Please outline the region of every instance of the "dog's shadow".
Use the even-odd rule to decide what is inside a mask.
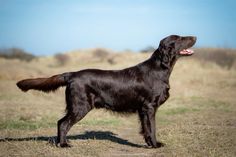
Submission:
[[[83,140],[91,139],[100,140],[108,140],[118,144],[130,146],[139,148],[142,147],[146,147],[143,145],[135,144],[127,140],[116,136],[117,135],[109,131],[86,131],[85,133],[78,135],[71,135],[67,136],[67,139],[72,140],[78,140],[76,139]],[[56,136],[37,136],[35,137],[17,138],[6,138],[0,139],[0,142],[13,141],[47,141],[51,144],[55,144],[56,138]]]

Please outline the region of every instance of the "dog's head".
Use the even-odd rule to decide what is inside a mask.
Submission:
[[[174,65],[174,64],[179,57],[184,56],[189,56],[193,54],[194,53],[193,50],[188,49],[191,48],[195,43],[197,38],[192,36],[180,37],[182,36],[175,35],[171,35],[161,40],[158,49],[158,54],[155,55],[158,55],[161,61],[161,63],[164,67],[168,68]]]

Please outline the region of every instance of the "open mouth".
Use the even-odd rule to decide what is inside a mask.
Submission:
[[[186,56],[191,55],[195,52],[194,51],[190,49],[185,49],[181,51],[180,50],[179,54],[182,55]]]

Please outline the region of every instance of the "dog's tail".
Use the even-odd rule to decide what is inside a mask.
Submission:
[[[59,87],[67,85],[68,81],[70,80],[71,76],[72,73],[62,73],[64,74],[55,75],[51,77],[47,78],[43,78],[27,79],[19,81],[16,85],[23,91],[25,92],[31,89],[38,90],[45,92],[49,92],[57,90]]]

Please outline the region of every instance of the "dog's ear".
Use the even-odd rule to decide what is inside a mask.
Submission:
[[[161,66],[163,66],[165,68],[170,68],[170,56],[169,52],[171,51],[171,47],[168,47],[164,45],[160,45],[158,49],[159,49],[159,54],[161,62]]]

